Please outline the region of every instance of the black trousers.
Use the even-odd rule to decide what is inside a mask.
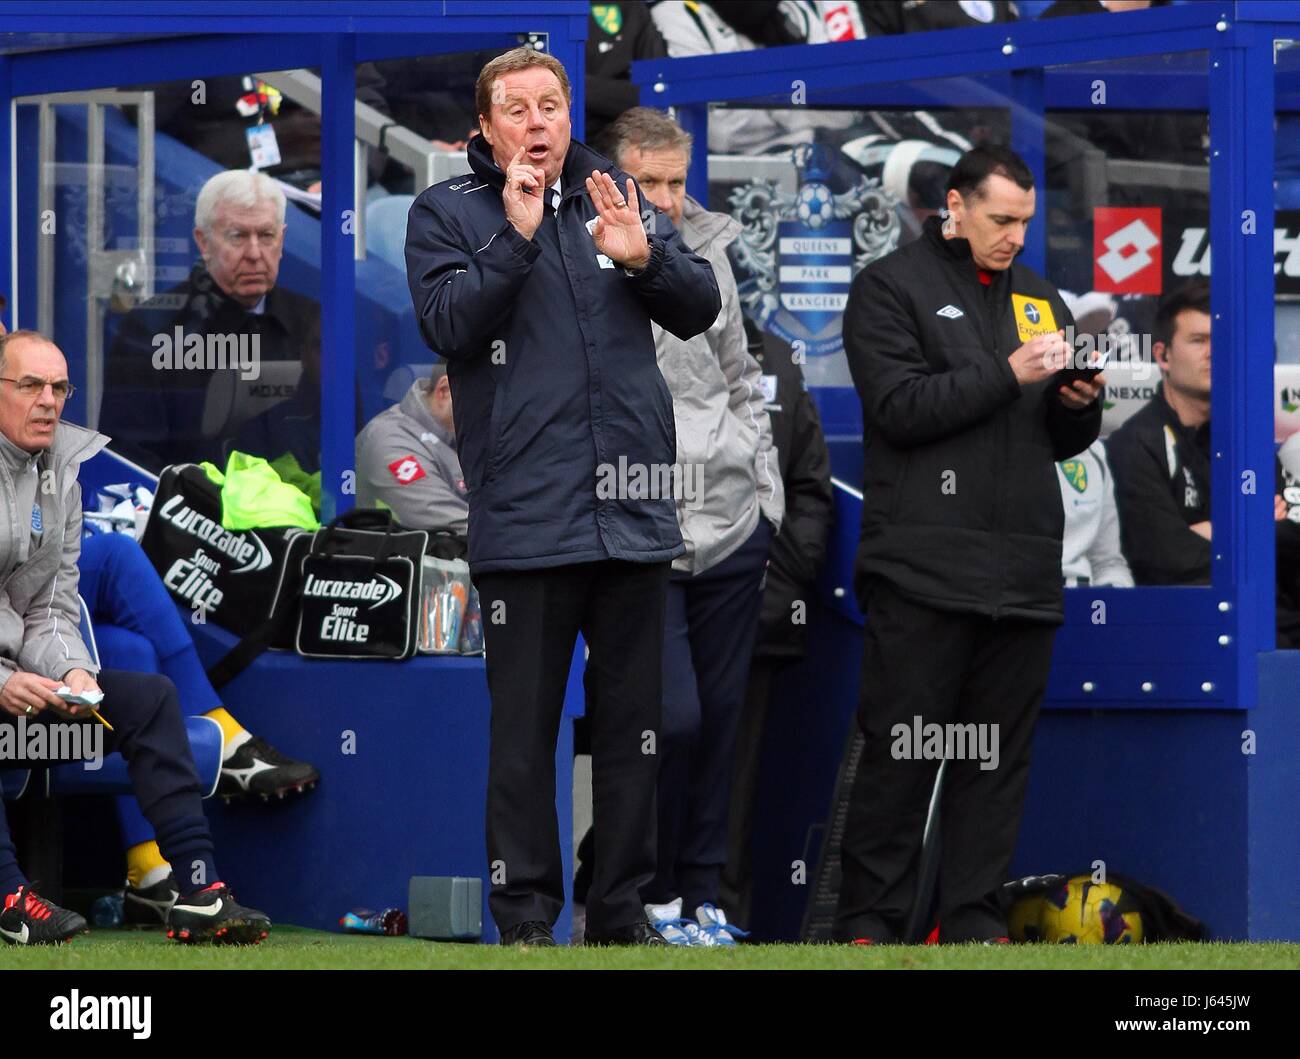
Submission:
[[[196,857],[205,863],[207,882],[218,879],[212,866],[213,844],[202,809],[200,781],[193,761],[183,715],[174,684],[164,676],[104,668],[96,679],[106,696],[100,711],[115,730],[102,729],[104,754],[120,751],[126,760],[133,787],[142,812],[155,829],[161,852],[185,878],[189,880],[191,863]],[[3,810],[0,805],[0,884],[10,877],[22,882]],[[48,709],[35,714],[32,723],[46,724],[67,720]],[[0,761],[0,766],[44,766],[48,761],[27,763],[21,761]],[[16,725],[17,717],[0,710],[0,725]],[[95,727],[97,720],[75,722]]]
[[[645,918],[638,891],[655,873],[655,789],[659,761],[654,751],[660,726],[664,605],[669,562],[646,564],[609,560],[534,570],[488,573],[475,576],[484,618],[487,675],[492,704],[487,809],[487,846],[490,882],[489,907],[500,931],[531,920],[554,924],[564,904],[564,879],[555,806],[555,752],[567,678],[578,631],[582,632],[589,649],[586,680],[592,760],[595,871],[587,898],[587,924],[592,931],[611,931]]]
[[[791,659],[758,656],[753,659],[735,749],[727,843],[727,862],[721,879],[720,896],[729,919],[744,929],[750,929],[753,897],[752,846],[754,831],[754,804],[758,787],[760,761],[775,678],[781,669],[791,664]]]
[[[1015,847],[1027,781],[1032,735],[1047,680],[1056,625],[940,611],[904,599],[888,584],[877,580],[868,588],[868,607],[858,721],[867,739],[851,799],[842,849],[843,875],[835,932],[839,940],[866,937],[881,941],[899,940],[917,890],[917,868],[926,814],[939,761],[904,757],[896,725],[955,724],[998,725],[996,768],[983,768],[975,756],[949,760],[940,807],[941,847],[938,878],[940,941],[985,940],[1006,934],[1006,924],[992,896],[1005,879]]]
[[[762,600],[763,579],[772,539],[771,525],[762,516],[748,539],[730,556],[696,576],[672,575],[667,590],[663,660],[664,700],[657,800],[658,826],[656,877],[641,892],[646,903],[662,904],[681,896],[684,916],[693,917],[699,904],[720,902],[720,880],[727,857],[728,816],[735,747]]]

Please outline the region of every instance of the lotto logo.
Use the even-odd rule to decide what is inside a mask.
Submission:
[[[855,39],[858,35],[855,31],[853,15],[850,11],[848,3],[842,2],[837,4],[828,5],[828,9],[823,12],[823,19],[827,35],[832,42]]]
[[[1157,207],[1096,207],[1094,211],[1094,290],[1111,293],[1140,294],[1160,294],[1162,289],[1161,210]]]
[[[405,486],[427,475],[422,466],[414,455],[407,455],[389,464],[388,468],[400,485]]]

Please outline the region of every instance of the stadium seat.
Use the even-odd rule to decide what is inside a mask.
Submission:
[[[366,226],[365,237],[367,253],[374,255],[398,269],[405,270],[405,244],[407,216],[416,196],[410,195],[392,195],[372,200],[366,207]]]

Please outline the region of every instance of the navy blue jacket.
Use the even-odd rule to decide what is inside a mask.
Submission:
[[[593,169],[609,172],[622,189],[628,176],[583,144],[572,141],[561,178],[562,197],[557,215],[548,208],[531,241],[522,237],[506,219],[501,195],[505,179],[481,136],[473,138],[468,151],[473,174],[435,184],[416,198],[409,215],[406,248],[408,279],[420,330],[430,348],[448,359],[457,441],[469,497],[469,561],[475,573],[554,566],[613,558],[641,562],[668,561],[684,552],[672,495],[632,499],[627,490],[597,499],[598,467],[672,466],[677,444],[671,397],[657,366],[651,320],[684,340],[708,329],[720,310],[720,297],[710,264],[687,249],[665,214],[655,210],[649,237],[652,258],[643,272],[631,277],[618,267],[602,267],[587,225],[597,216],[584,184]],[[653,209],[638,188],[643,213]]]

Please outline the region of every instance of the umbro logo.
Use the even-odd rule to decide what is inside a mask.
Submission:
[[[964,316],[964,312],[959,308],[952,304],[948,304],[935,312],[938,316],[950,319],[956,319]]]

